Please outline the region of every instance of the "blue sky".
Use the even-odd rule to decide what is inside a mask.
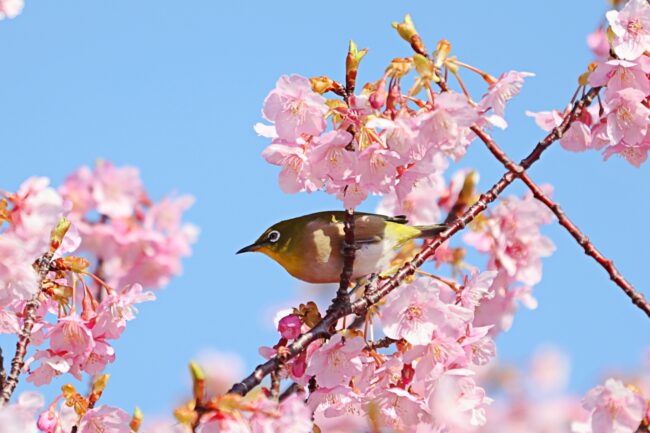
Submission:
[[[117,360],[109,369],[113,376],[103,401],[130,410],[137,404],[148,414],[169,412],[187,388],[186,363],[207,347],[241,354],[249,368],[259,363],[258,346],[275,343],[276,335],[269,322],[271,307],[310,298],[280,267],[261,255],[233,255],[274,221],[341,205],[323,193],[284,195],[276,184],[277,170],[259,156],[266,142],[255,135],[251,126],[260,119],[261,102],[281,74],[328,75],[342,80],[345,51],[350,38],[371,50],[363,62],[360,82],[377,78],[391,58],[410,55],[410,49],[394,33],[389,24],[410,11],[425,42],[432,48],[439,38],[448,38],[460,59],[496,74],[512,69],[537,73],[507,110],[510,129],[494,134],[508,154],[517,159],[527,154],[542,133],[523,112],[563,107],[575,88],[577,77],[591,60],[584,38],[599,22],[608,4],[603,0],[525,2],[460,2],[408,1],[252,2],[117,0],[109,2],[28,0],[23,14],[14,20],[0,22],[2,95],[0,99],[0,188],[11,190],[29,175],[45,175],[58,185],[68,172],[101,158],[139,167],[152,198],[173,191],[193,194],[198,200],[186,217],[203,230],[193,256],[185,261],[184,274],[158,294],[158,301],[145,306],[117,345]],[[581,393],[596,383],[604,369],[634,369],[650,343],[647,320],[558,225],[544,229],[559,250],[544,262],[544,279],[535,289],[540,308],[518,314],[513,329],[498,339],[499,357],[510,362],[524,362],[539,344],[552,342],[572,355],[571,388]],[[538,183],[551,182],[555,187],[554,198],[639,289],[649,287],[647,243],[650,239],[647,165],[637,170],[616,157],[604,164],[597,153],[571,154],[554,145],[530,173]],[[476,167],[481,173],[480,189],[487,189],[504,170],[478,142],[458,167]],[[365,203],[363,210],[374,210],[376,199]],[[524,188],[515,185],[506,193],[521,193]]]

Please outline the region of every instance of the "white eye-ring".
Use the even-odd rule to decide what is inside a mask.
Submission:
[[[277,242],[280,238],[280,232],[276,230],[273,230],[268,234],[267,239],[269,242],[273,243]]]

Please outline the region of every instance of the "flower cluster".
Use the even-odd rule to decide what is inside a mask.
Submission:
[[[476,103],[467,93],[456,93],[443,84],[439,92],[434,92],[432,84],[443,83],[437,73],[441,66],[455,70],[462,66],[477,70],[448,56],[450,48],[448,41],[441,41],[434,60],[417,53],[412,57],[394,59],[378,81],[366,84],[359,94],[353,94],[348,81],[347,88],[327,77],[305,78],[298,75],[282,76],[264,102],[263,116],[274,125],[256,124],[257,133],[273,140],[262,155],[270,163],[282,167],[278,180],[283,191],[291,193],[302,191],[312,192],[321,189],[340,198],[346,208],[355,208],[370,194],[396,194],[399,201],[404,201],[415,185],[421,184],[433,187],[448,165],[448,159],[459,160],[475,136],[471,130],[474,125],[507,127],[504,117],[506,103],[520,91],[524,78],[533,74],[510,71],[497,79],[486,73],[478,71],[489,86],[487,93]],[[348,77],[356,69],[366,50],[359,51],[352,42],[349,53],[357,62],[348,62]],[[406,92],[402,91],[401,79],[412,70],[417,72],[416,84]],[[322,95],[330,91],[341,98],[327,99]],[[426,93],[425,100],[418,97],[419,93]],[[404,23],[411,23],[409,16]]]
[[[120,337],[129,321],[135,318],[137,304],[155,299],[154,294],[143,287],[160,288],[174,275],[180,273],[180,258],[189,254],[197,231],[193,226],[182,223],[182,214],[192,203],[192,197],[169,197],[156,204],[148,199],[136,169],[128,167],[118,168],[107,162],[99,162],[94,171],[84,166],[67,178],[59,190],[52,188],[47,178],[29,178],[14,192],[0,192],[0,332],[21,335],[29,319],[33,324],[29,337],[33,346],[39,347],[27,360],[21,370],[28,373],[27,381],[39,386],[50,383],[54,377],[69,374],[81,381],[83,373],[96,378],[116,356],[111,342]],[[75,424],[80,432],[96,432],[98,425],[115,433],[128,432],[131,419],[124,411],[103,406],[92,408],[99,395],[84,397],[69,388],[63,393],[68,407],[74,406],[70,427]],[[57,399],[39,421],[38,428],[47,433],[59,432],[66,421],[54,409]],[[28,411],[19,401],[18,405],[10,406],[3,410],[18,423]],[[37,308],[26,309],[28,301]]]
[[[77,227],[82,238],[80,249],[91,254],[101,262],[101,272],[110,286],[119,287],[139,283],[146,287],[159,288],[167,284],[171,277],[181,272],[181,258],[191,253],[191,246],[197,238],[198,230],[194,225],[181,222],[183,213],[192,206],[194,199],[190,196],[169,196],[155,204],[148,198],[136,169],[132,167],[114,167],[110,162],[99,161],[94,170],[84,166],[66,178],[60,190],[62,197],[73,205],[68,217]]]
[[[495,325],[495,329],[508,330],[511,326],[517,300],[530,308],[535,308],[537,304],[531,293],[534,285],[540,282],[542,275],[542,266],[541,259],[551,255],[556,248],[550,239],[540,233],[540,226],[552,222],[552,213],[529,193],[523,199],[513,196],[502,199],[499,203],[473,223],[471,232],[464,236],[464,241],[481,252],[489,255],[488,269],[499,271],[493,285],[495,296],[483,305],[478,315],[480,324]]]
[[[603,98],[598,105],[583,114],[569,129],[559,142],[567,150],[578,152],[590,149],[602,151],[605,159],[615,154],[621,156],[634,166],[638,167],[647,160],[647,154],[650,147],[650,58],[647,54],[650,50],[650,4],[645,0],[630,0],[620,11],[612,10],[606,14],[612,38],[608,43],[604,32],[597,32],[589,39],[590,45],[599,56],[611,49],[616,57],[602,58],[590,66],[587,83],[594,88],[605,88]],[[555,110],[551,112],[529,113],[541,128],[548,131],[562,123],[561,114]]]

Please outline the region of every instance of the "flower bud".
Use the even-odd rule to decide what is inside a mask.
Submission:
[[[53,253],[61,246],[62,241],[71,225],[71,222],[64,217],[61,217],[55,228],[51,231],[50,252]]]
[[[359,65],[361,60],[368,52],[367,48],[359,50],[355,42],[350,40],[348,53],[346,60],[346,90],[348,94],[352,94],[356,85],[356,79]]]
[[[54,433],[59,423],[59,418],[56,412],[56,408],[51,406],[45,411],[41,413],[37,421],[37,428],[41,431],[45,433]]]
[[[412,48],[415,52],[423,55],[427,55],[426,49],[420,37],[415,28],[410,14],[407,14],[404,19],[402,23],[393,22],[392,27],[396,29],[401,37],[410,44]]]
[[[284,317],[279,321],[278,326],[278,330],[283,338],[290,340],[296,339],[301,333],[301,329],[302,323],[300,319],[297,315],[291,314]]]
[[[133,433],[137,433],[139,430],[142,424],[143,418],[143,414],[139,407],[136,407],[133,414],[132,419],[129,425]]]
[[[205,393],[205,374],[202,369],[197,363],[193,361],[189,363],[189,367],[192,378],[193,384],[193,395],[196,401],[200,401],[204,399]]]

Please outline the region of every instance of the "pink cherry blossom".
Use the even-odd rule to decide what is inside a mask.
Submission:
[[[155,295],[149,291],[145,292],[140,284],[133,284],[124,288],[119,292],[112,293],[103,298],[98,308],[92,331],[93,336],[97,338],[102,338],[117,339],[124,330],[126,326],[126,322],[134,319],[138,309],[134,305],[140,303],[155,300]]]
[[[374,144],[364,149],[359,155],[358,160],[357,171],[360,181],[362,187],[374,193],[388,192],[388,188],[392,183],[397,174],[396,169],[399,159],[399,155],[395,152],[388,150],[378,144]]]
[[[433,393],[429,398],[429,408],[437,422],[446,425],[451,431],[468,426],[481,426],[485,424],[487,419],[486,414],[487,407],[493,400],[486,396],[484,389],[478,386],[472,378],[468,377],[466,372],[452,370],[441,377]]]
[[[121,409],[104,405],[90,410],[81,418],[79,426],[79,433],[131,433],[129,425],[131,418],[128,413]]]
[[[328,191],[336,191],[336,197],[343,201],[344,207],[350,209],[354,209],[365,200],[368,196],[368,190],[363,187],[359,182],[353,182],[355,183],[350,183],[338,188],[328,188]]]
[[[612,44],[615,53],[622,59],[629,60],[633,60],[639,57],[646,51],[650,50],[650,6],[646,0],[629,0],[622,10],[618,11],[614,10],[607,12],[606,16],[612,30],[616,36]]]
[[[606,92],[606,96],[610,97],[614,96],[617,92],[626,88],[634,88],[640,91],[645,95],[650,94],[650,83],[646,74],[650,72],[648,63],[640,59],[634,62],[623,60],[610,60],[603,63],[599,63],[595,70],[589,76],[589,83],[592,87],[607,86]]]
[[[44,398],[40,394],[33,392],[24,392],[18,398],[16,403],[7,405],[0,407],[0,433],[38,433],[35,420],[38,411],[44,406]]]
[[[245,372],[243,360],[238,355],[231,353],[226,353],[210,350],[200,353],[196,359],[205,374],[206,380],[206,392],[209,397],[225,394],[233,383],[237,381]]]
[[[584,408],[591,411],[591,427],[593,433],[635,433],[646,412],[648,405],[644,398],[636,392],[625,387],[621,381],[610,378],[605,383],[590,390],[586,395],[583,401]]]
[[[292,394],[279,404],[279,408],[280,415],[274,423],[272,431],[291,433],[307,433],[312,431],[313,425],[311,418],[312,414],[308,407],[304,404],[304,400],[299,394]]]
[[[601,26],[598,29],[591,33],[587,37],[587,44],[592,51],[595,56],[599,58],[603,58],[608,57],[610,48],[606,32]]]
[[[380,409],[380,418],[383,425],[388,426],[394,431],[412,431],[420,422],[421,415],[426,414],[426,405],[424,400],[420,397],[399,388],[392,388],[387,389],[377,396],[377,404]]]
[[[11,19],[16,17],[22,12],[24,5],[24,0],[0,0],[0,20],[7,18]]]
[[[404,201],[412,188],[416,187],[421,183],[430,183],[435,182],[442,177],[442,175],[447,168],[449,163],[444,153],[434,148],[430,148],[421,159],[411,163],[404,169],[400,169],[399,182],[395,187],[395,192],[399,201]]]
[[[560,145],[567,150],[575,152],[581,152],[591,148],[592,135],[588,126],[583,123],[578,121],[574,121],[565,133],[560,140]]]
[[[497,126],[502,125],[502,127],[508,126],[505,122],[505,107],[507,102],[519,93],[524,83],[524,78],[535,76],[535,74],[527,72],[510,71],[502,74],[496,82],[490,84],[488,92],[478,104],[478,107],[485,112],[491,109],[494,116],[498,116]]]
[[[64,352],[69,356],[78,356],[85,357],[89,355],[94,347],[95,343],[91,331],[83,320],[77,314],[72,314],[58,320],[57,324],[49,331],[50,345],[52,350],[56,352]]]
[[[114,348],[103,339],[96,339],[92,352],[84,359],[78,359],[78,361],[82,361],[81,369],[85,372],[91,375],[98,375],[105,369],[108,364],[114,362],[116,357]]]
[[[344,338],[340,333],[337,333],[326,343],[314,352],[308,363],[306,374],[312,376],[316,376],[320,386],[330,388],[342,384],[347,384],[352,377],[360,373],[362,369],[362,364],[359,357],[361,349],[366,345],[361,337]]]
[[[633,146],[639,144],[644,138],[648,129],[650,110],[642,103],[646,95],[640,90],[633,88],[625,88],[615,93],[607,102],[608,115],[607,116],[607,132],[613,146],[623,141],[628,145]]]
[[[143,197],[144,191],[140,178],[139,172],[136,168],[127,166],[119,168],[114,167],[112,163],[105,161],[99,161],[95,169],[92,186],[92,196],[95,201],[98,212],[113,218],[123,218],[131,216],[135,210],[135,207]]]
[[[306,153],[303,147],[299,146],[284,144],[280,142],[274,142],[265,149],[262,155],[267,161],[273,164],[283,166],[279,176],[279,183],[282,190],[287,193],[293,193],[301,191],[314,192],[322,186],[322,182],[316,178],[312,176],[311,170]]]
[[[542,130],[546,131],[550,131],[554,128],[558,126],[562,123],[562,113],[556,110],[551,111],[544,111],[538,112],[526,111],[525,114],[530,117],[533,117],[536,123]]]
[[[419,180],[402,200],[399,200],[396,192],[389,193],[384,196],[377,209],[377,213],[388,215],[406,215],[410,224],[419,225],[435,224],[441,222],[441,212],[435,198],[441,196],[445,190],[444,180],[440,173],[434,173],[432,176]]]
[[[66,210],[63,198],[50,185],[50,179],[43,177],[32,177],[23,182],[15,194],[6,194],[13,205],[10,215],[11,226],[9,232],[15,234],[24,244],[22,248],[29,252],[34,259],[42,255],[49,247],[50,233]]]
[[[328,420],[328,424],[336,424],[333,419],[345,419],[344,424],[365,425],[366,412],[364,408],[364,401],[363,396],[356,393],[348,387],[344,386],[337,386],[333,388],[320,388],[309,394],[308,404],[310,408],[314,413],[315,419],[321,422]]]
[[[417,138],[417,126],[416,121],[411,117],[401,116],[392,121],[385,119],[381,119],[389,123],[384,123],[383,127],[387,130],[386,143],[389,149],[399,154],[403,160],[420,160],[427,150]],[[371,127],[371,121],[366,124]]]
[[[266,119],[275,123],[275,127],[279,137],[288,140],[296,140],[303,134],[318,135],[326,128],[325,118],[328,108],[325,104],[325,98],[314,92],[308,79],[298,75],[285,76],[278,79],[275,89],[269,94],[264,102],[263,114]]]
[[[638,168],[648,159],[648,152],[650,149],[650,142],[646,141],[639,146],[629,146],[622,142],[620,144],[606,148],[603,154],[605,160],[606,160],[613,155],[618,155],[624,158],[629,163]]]
[[[568,356],[557,347],[549,346],[542,346],[536,349],[530,362],[530,378],[536,388],[544,392],[555,392],[562,391],[568,383],[570,375],[570,362]]]
[[[146,213],[143,224],[145,228],[158,231],[169,234],[173,234],[183,230],[184,225],[182,222],[183,213],[193,206],[195,198],[189,195],[183,195],[178,197],[174,196],[166,197],[151,206]]]
[[[462,306],[474,308],[478,307],[484,298],[489,299],[494,298],[494,292],[491,290],[492,284],[498,272],[494,271],[487,271],[474,274],[471,279],[467,282],[463,288],[460,297]]]
[[[33,256],[31,251],[26,251],[24,243],[15,236],[8,234],[3,234],[0,238],[0,307],[5,306],[14,301],[28,299],[35,294],[39,286],[39,278],[32,265],[37,256]]]
[[[485,299],[477,310],[473,324],[476,326],[493,326],[490,331],[491,336],[507,330],[511,328],[516,310],[519,302],[529,309],[535,309],[537,306],[537,302],[531,293],[532,289],[526,286],[510,287],[513,283],[513,277],[510,277],[505,269],[500,269],[493,282],[491,289],[494,293],[494,297],[490,299]]]
[[[313,141],[315,146],[309,153],[309,161],[312,173],[321,179],[327,178],[332,181],[339,182],[348,179],[353,173],[355,166],[355,160],[354,153],[346,148],[352,140],[352,136],[349,132],[342,130],[329,131]]]
[[[486,365],[489,362],[496,356],[496,346],[494,341],[489,334],[492,327],[491,325],[481,327],[473,326],[469,334],[462,341],[462,346],[465,350],[468,360],[478,366]]]
[[[51,351],[42,351],[38,350],[32,359],[40,361],[40,365],[36,369],[31,371],[27,379],[28,382],[32,382],[36,386],[41,386],[50,383],[53,378],[65,373],[71,372],[72,363],[73,361],[70,357],[66,357],[56,354]]]
[[[451,92],[445,92],[436,97],[436,107],[433,111],[421,113],[417,118],[419,132],[418,139],[423,142],[444,152],[456,161],[463,156],[470,141],[470,128],[478,119],[478,113],[469,103],[464,95]]]
[[[526,284],[531,285],[538,283],[541,278],[541,258],[548,256],[554,251],[554,246],[551,240],[540,234],[540,226],[551,222],[552,216],[549,210],[533,198],[531,194],[527,194],[524,199],[509,197],[502,199],[492,210],[487,219],[484,230],[480,232],[471,232],[465,235],[464,239],[469,245],[473,245],[480,251],[490,253],[491,257],[489,268],[493,269],[504,268],[509,275]]]
[[[438,293],[440,289],[437,281],[425,278],[419,278],[409,285],[401,287],[390,294],[386,299],[386,303],[381,313],[381,319],[382,329],[385,335],[394,339],[404,339],[413,345],[426,344],[432,341],[434,331],[440,318],[440,312],[437,307],[439,302]]]

